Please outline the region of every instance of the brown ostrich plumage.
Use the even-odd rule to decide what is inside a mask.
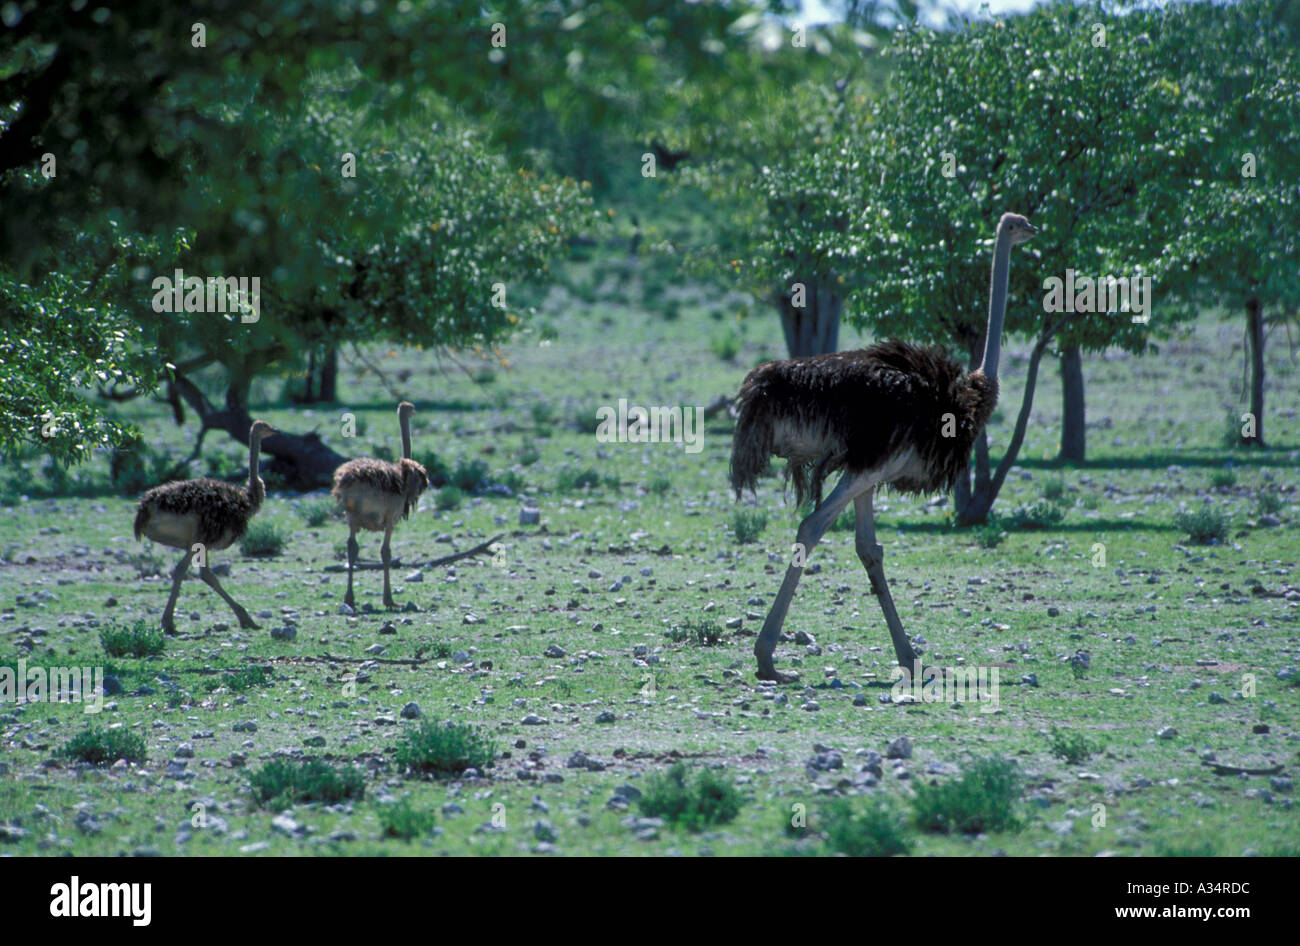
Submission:
[[[194,522],[194,541],[214,550],[226,548],[245,534],[250,520],[261,506],[261,496],[255,502],[246,489],[227,482],[204,478],[170,483],[147,491],[140,499],[134,525],[135,538],[139,541],[143,537],[155,512],[192,517]]]
[[[882,484],[907,493],[930,493],[950,488],[966,467],[975,439],[997,403],[998,383],[977,370],[968,374],[941,349],[892,340],[865,349],[766,363],[752,370],[741,385],[731,464],[731,483],[737,494],[755,489],[758,477],[767,470],[771,454],[787,459],[786,478],[793,483],[799,504],[809,497],[820,504],[825,476],[840,471],[856,475],[880,468],[892,455],[911,447],[920,463],[910,463],[898,476]]]
[[[335,471],[331,495],[347,507],[348,498],[359,490],[369,490],[394,499],[393,510],[400,501],[400,518],[406,519],[417,503],[421,494],[429,485],[429,476],[424,467],[416,461],[405,458],[392,462],[366,458],[360,458],[346,462]],[[383,519],[361,521],[361,528],[371,531],[382,531],[386,523]],[[376,525],[367,525],[371,521]]]

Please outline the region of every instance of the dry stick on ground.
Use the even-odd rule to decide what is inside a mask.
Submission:
[[[504,532],[469,549],[436,559],[426,563],[423,567],[431,568],[443,566],[490,550],[492,545],[504,537]],[[382,568],[382,563],[362,563],[358,562],[355,567],[360,570],[374,570]],[[346,570],[347,565],[339,564],[327,565],[324,570],[328,572],[340,572]],[[400,559],[392,559],[392,565],[402,565]]]
[[[1279,775],[1283,770],[1284,766],[1279,764],[1269,768],[1255,768],[1243,767],[1209,761],[1203,761],[1203,765],[1214,769],[1216,775]]]

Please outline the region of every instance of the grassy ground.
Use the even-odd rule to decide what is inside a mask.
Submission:
[[[597,444],[597,406],[703,404],[736,388],[749,365],[780,353],[779,327],[765,312],[737,323],[742,301],[670,287],[626,305],[622,275],[578,268],[546,298],[535,332],[504,351],[509,367],[467,355],[462,370],[414,352],[374,350],[346,362],[341,406],[306,410],[269,402],[258,415],[295,431],[315,428],[349,455],[396,452],[395,392],[416,401],[416,452],[455,467],[481,460],[491,479],[518,487],[541,508],[541,525],[518,526],[521,499],[487,492],[440,511],[432,491],[394,537],[396,599],[419,610],[383,612],[378,571],[358,575],[359,615],[341,614],[344,525],[334,517],[313,528],[305,517],[324,497],[272,493],[259,517],[288,537],[279,556],[213,555],[231,566],[224,586],[258,618],[262,630],[241,632],[213,592],[191,577],[181,590],[177,629],[157,657],[105,657],[100,631],[159,618],[175,553],[132,541],[132,502],[106,490],[104,461],[51,482],[35,461],[6,469],[0,520],[0,664],[102,666],[124,686],[96,716],[73,704],[0,705],[0,853],[327,854],[718,854],[821,853],[834,797],[884,795],[905,812],[917,785],[948,782],[975,757],[1013,758],[1023,779],[1018,828],[954,837],[906,827],[913,854],[1300,853],[1289,780],[1297,762],[1300,687],[1282,671],[1300,664],[1295,419],[1300,398],[1285,341],[1274,343],[1267,454],[1241,454],[1222,445],[1227,415],[1239,410],[1240,328],[1207,319],[1155,358],[1093,357],[1087,361],[1091,461],[1083,468],[1053,469],[1060,388],[1047,371],[1024,452],[997,506],[1002,513],[1051,495],[1068,511],[1059,525],[993,536],[949,529],[946,506],[886,494],[877,505],[886,566],[904,622],[935,664],[998,667],[998,705],[894,702],[890,692],[892,648],[848,531],[834,531],[815,552],[788,619],[777,659],[804,679],[783,689],[754,683],[751,645],[782,574],[798,517],[770,479],[756,501],[770,520],[754,544],[736,542],[726,475],[730,427],[715,417],[698,455],[671,444]],[[746,801],[733,821],[696,833],[643,819],[632,793],[676,761],[720,768]],[[474,779],[411,779],[395,763],[410,701],[429,719],[468,722],[496,742],[496,764]],[[338,803],[259,807],[249,788],[253,773],[280,758],[320,758],[364,773],[364,797]],[[144,739],[144,764],[97,768],[56,754],[85,725],[120,727]],[[1176,512],[1204,507],[1228,516],[1227,543],[1195,546],[1174,523]],[[152,405],[135,405],[149,445],[167,455],[188,453],[187,435]],[[1004,406],[991,427],[995,456],[1009,435],[1025,366],[1014,347],[1004,370]],[[504,532],[501,552],[438,569],[421,565]],[[236,473],[243,449],[211,437],[201,460],[205,470]],[[900,735],[912,741],[911,758],[883,761],[878,787],[860,771]],[[1215,775],[1202,761],[1211,754],[1222,763],[1285,769],[1280,777]],[[1052,729],[1090,743],[1091,755],[1069,763],[1053,754]],[[416,828],[411,841],[385,836],[397,810]],[[265,682],[229,679],[227,669],[269,666]],[[357,440],[340,439],[345,411],[358,417]],[[699,643],[699,623],[722,632],[714,645]],[[378,559],[377,537],[364,537],[363,557]],[[1068,661],[1080,649],[1091,654],[1086,672]],[[293,626],[293,641],[272,639],[270,630]],[[567,767],[578,751],[596,764]]]

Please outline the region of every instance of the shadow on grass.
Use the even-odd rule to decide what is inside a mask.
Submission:
[[[1300,450],[1300,446],[1275,445],[1266,450],[1259,449],[1209,452],[1194,454],[1165,452],[1139,457],[1109,457],[1070,464],[1056,459],[1017,458],[1017,466],[1029,469],[1081,471],[1127,469],[1151,470],[1177,466],[1184,468],[1207,468],[1220,469],[1229,465],[1242,468],[1255,468],[1294,465],[1287,454]]]

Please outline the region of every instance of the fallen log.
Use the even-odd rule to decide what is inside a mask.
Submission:
[[[421,567],[431,568],[444,566],[491,550],[491,546],[504,537],[502,533],[469,549],[438,558],[426,563]],[[382,562],[359,562],[354,566],[354,570],[378,570],[383,568]],[[323,570],[327,572],[346,572],[347,566],[344,562],[326,566]],[[390,567],[404,567],[399,558],[391,559]]]
[[[1281,764],[1268,768],[1256,768],[1244,767],[1210,761],[1203,761],[1202,765],[1213,768],[1216,775],[1249,775],[1268,776],[1281,774],[1285,766]]]

